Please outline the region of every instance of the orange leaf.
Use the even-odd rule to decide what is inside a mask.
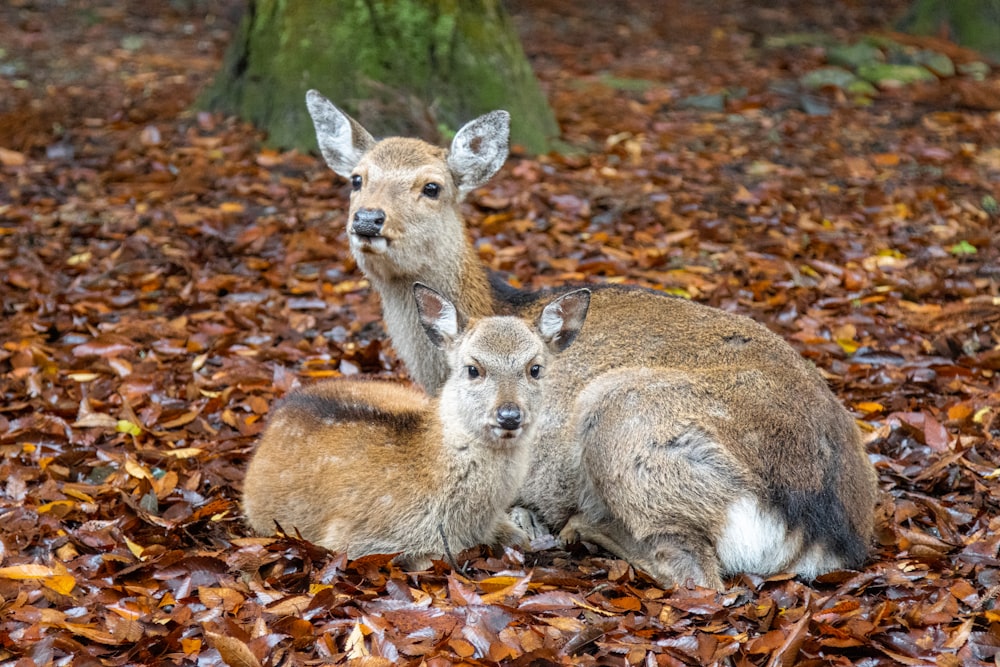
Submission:
[[[885,167],[889,167],[898,165],[900,161],[900,156],[895,153],[882,153],[872,155],[872,160],[875,165]]]

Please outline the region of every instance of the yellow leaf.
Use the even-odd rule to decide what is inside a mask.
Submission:
[[[852,354],[858,349],[859,345],[854,341],[849,339],[839,338],[835,342],[848,354]]]
[[[125,468],[128,473],[134,477],[140,479],[147,479],[152,481],[151,475],[143,466],[131,459],[126,458],[125,463]]]
[[[323,590],[332,589],[332,585],[326,584],[321,584],[311,583],[308,592],[310,596],[314,596]]]
[[[320,378],[334,377],[338,377],[342,375],[339,371],[335,370],[313,370],[309,371],[305,371],[301,374],[307,377]]]
[[[52,576],[56,576],[57,572],[50,567],[44,565],[30,563],[0,568],[0,578],[17,580],[34,579],[39,579]]]
[[[145,548],[138,544],[125,537],[126,544],[129,550],[136,558],[141,560]]]
[[[38,513],[48,513],[55,509],[64,508],[68,510],[74,507],[77,504],[71,500],[60,500],[56,501],[52,501],[39,506],[37,510]]]
[[[116,429],[119,432],[128,433],[134,436],[140,435],[142,431],[140,426],[127,420],[117,420]]]
[[[990,407],[984,407],[975,412],[973,418],[973,422],[978,424],[982,424],[986,416],[990,411]]]
[[[91,503],[95,502],[93,497],[82,491],[68,486],[64,486],[63,491],[64,494],[81,501]]]
[[[87,251],[72,256],[67,259],[67,264],[74,266],[80,264],[84,264],[89,263],[93,256],[91,252]]]
[[[854,404],[857,409],[861,411],[866,413],[870,413],[883,412],[885,408],[882,404],[875,402],[860,402]]]
[[[224,202],[219,206],[219,210],[224,213],[242,213],[244,210],[244,206],[237,202]]]
[[[678,287],[665,287],[661,288],[662,292],[687,299],[691,300],[692,296],[686,289]]]
[[[0,568],[0,578],[19,580],[39,580],[41,584],[50,589],[64,595],[69,595],[76,585],[75,578],[60,564],[54,568],[39,564],[24,564]]]
[[[180,448],[169,450],[163,450],[162,453],[169,456],[180,459],[185,459],[198,456],[203,453],[203,449],[195,447],[189,447],[185,448]]]
[[[822,277],[816,270],[809,266],[804,264],[799,266],[799,271],[804,275],[808,276],[812,278],[820,279]]]

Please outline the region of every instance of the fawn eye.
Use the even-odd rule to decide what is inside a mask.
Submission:
[[[529,371],[530,375],[533,379],[539,379],[541,376],[542,366],[538,364],[535,364],[530,367]]]
[[[469,380],[470,379],[476,379],[480,377],[480,372],[478,368],[474,365],[470,365],[466,367]]]
[[[439,195],[441,190],[441,186],[439,184],[431,182],[424,185],[422,189],[422,194],[430,199],[437,199]]]
[[[360,190],[362,186],[362,177],[356,174],[351,176],[351,184],[354,191]]]

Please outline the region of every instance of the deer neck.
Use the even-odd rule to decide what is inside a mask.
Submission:
[[[432,344],[420,323],[413,294],[413,283],[420,282],[440,292],[455,304],[462,316],[471,319],[493,314],[493,306],[487,274],[473,245],[466,238],[462,253],[453,253],[447,259],[437,258],[413,274],[386,276],[366,271],[370,281],[381,296],[384,322],[397,354],[405,364],[411,376],[432,395],[437,395],[447,376],[447,363],[444,352]]]

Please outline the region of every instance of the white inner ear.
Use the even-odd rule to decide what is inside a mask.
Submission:
[[[453,304],[446,300],[441,300],[440,305],[441,309],[435,321],[436,328],[446,337],[454,339],[458,334],[458,320],[457,311]]]
[[[509,115],[506,111],[498,110],[484,115],[468,123],[459,130],[452,143],[448,159],[448,164],[458,178],[459,187],[462,195],[486,182],[501,168],[507,157],[509,148]]]
[[[549,341],[553,340],[562,330],[565,321],[560,302],[548,304],[543,310],[539,322],[539,330],[544,340]]]
[[[351,120],[333,104],[314,91],[307,93],[307,106],[315,126],[318,144],[326,162],[336,173],[347,178],[366,152],[363,144],[367,143],[368,137],[354,137]]]

